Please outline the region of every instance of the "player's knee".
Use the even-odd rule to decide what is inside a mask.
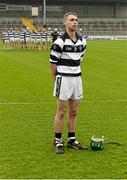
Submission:
[[[58,113],[60,118],[63,118],[65,116],[66,110],[67,109],[59,109]]]
[[[75,118],[77,114],[77,109],[74,109],[70,111],[69,115],[71,118]]]

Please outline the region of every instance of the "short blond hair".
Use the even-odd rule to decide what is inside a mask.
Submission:
[[[67,16],[72,15],[76,16],[77,17],[79,16],[74,12],[69,12],[64,15],[64,20],[65,20]]]

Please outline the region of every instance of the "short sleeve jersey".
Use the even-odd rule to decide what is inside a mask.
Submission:
[[[86,39],[82,37],[77,34],[76,33],[76,37],[77,39],[75,43],[72,39],[71,40],[69,36],[66,31],[62,36],[57,39],[52,45],[50,55],[50,63],[56,64],[57,66],[57,74],[59,74],[65,76],[79,76],[81,75],[81,71],[80,64],[83,59],[83,55],[85,54],[86,48]]]

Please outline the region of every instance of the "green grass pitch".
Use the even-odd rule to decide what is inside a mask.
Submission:
[[[49,61],[49,51],[6,51],[0,50],[0,179],[63,179],[94,179],[110,179],[112,178],[123,179],[127,178],[127,104],[127,41],[88,41],[87,51],[83,62],[82,63],[82,74],[84,90],[84,98],[81,102],[77,119],[77,137],[80,142],[89,146],[91,137],[94,133],[98,137],[105,136],[109,141],[121,143],[120,145],[112,144],[105,145],[105,149],[102,151],[94,151],[90,150],[86,151],[78,151],[65,148],[65,153],[62,155],[56,155],[52,145],[54,133],[53,125],[53,121],[56,109],[55,99],[52,95],[53,87],[53,80],[51,76]],[[63,136],[66,146],[67,138],[67,122],[65,117]]]

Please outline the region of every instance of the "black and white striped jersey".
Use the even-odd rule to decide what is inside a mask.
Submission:
[[[76,33],[77,39],[77,40],[75,43],[74,41],[70,39],[69,35],[66,32],[52,44],[50,55],[50,63],[57,64],[57,74],[60,74],[64,76],[80,76],[81,74],[80,62],[82,61],[84,53],[85,53],[86,49],[86,39],[85,39],[77,34]]]

